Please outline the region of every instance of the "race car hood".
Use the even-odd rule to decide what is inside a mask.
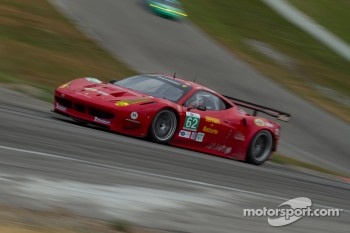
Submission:
[[[117,106],[126,106],[131,104],[135,104],[148,101],[154,98],[153,97],[125,88],[111,84],[91,84],[93,85],[82,86],[84,87],[77,88],[74,92],[79,95],[84,96],[89,99],[94,100],[118,103]]]

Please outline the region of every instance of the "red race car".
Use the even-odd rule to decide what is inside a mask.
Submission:
[[[214,91],[198,84],[175,77],[159,74],[146,74],[131,77],[118,81],[112,81],[105,83],[95,78],[80,78],[67,83],[57,88],[55,92],[54,112],[68,116],[78,121],[105,127],[111,131],[135,137],[149,137],[156,142],[167,144],[237,160],[241,160],[258,165],[271,158],[272,152],[276,150],[280,133],[280,125],[267,119],[256,116],[259,111],[283,121],[289,121],[290,114],[237,99],[221,95]],[[252,116],[244,111],[241,107],[253,110]]]

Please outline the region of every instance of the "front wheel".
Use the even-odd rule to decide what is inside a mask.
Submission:
[[[254,137],[250,143],[248,150],[247,157],[247,161],[252,164],[256,165],[260,165],[266,161],[269,157],[271,153],[273,143],[273,139],[271,134],[270,132],[266,130],[262,130],[257,133]]]
[[[151,125],[150,134],[153,140],[159,143],[166,143],[170,142],[174,135],[176,131],[177,127],[177,118],[173,110],[165,109],[157,113],[153,120]]]

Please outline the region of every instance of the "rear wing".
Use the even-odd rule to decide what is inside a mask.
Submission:
[[[258,112],[260,112],[276,118],[279,120],[286,122],[288,122],[290,119],[291,115],[288,113],[287,113],[277,110],[263,106],[259,105],[249,102],[238,99],[224,95],[222,95],[236,105],[253,110],[254,110],[253,114],[251,115],[256,116]]]

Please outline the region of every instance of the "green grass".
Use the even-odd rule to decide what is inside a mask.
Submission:
[[[130,232],[130,224],[127,222],[119,220],[115,221],[111,223],[111,228],[114,229],[119,232],[126,232],[126,233]]]
[[[289,2],[315,20],[320,24],[336,35],[344,40],[348,43],[350,43],[350,32],[348,24],[350,21],[350,17],[349,13],[350,7],[350,1],[346,0],[328,1],[330,0],[289,0]]]
[[[343,177],[348,177],[345,175],[340,173],[321,167],[308,163],[301,161],[285,156],[279,154],[275,154],[272,158],[272,162],[283,165],[290,165],[298,167],[304,168],[315,171],[327,174]]]
[[[293,91],[316,103],[350,123],[350,108],[344,104],[336,102],[313,88],[315,84],[330,88],[346,96],[350,97],[350,67],[348,62],[306,33],[284,19],[260,1],[234,0],[236,1],[218,0],[193,0],[189,1],[183,1],[185,8],[189,15],[189,18],[193,21],[207,33],[225,46],[234,53],[267,75]],[[295,61],[293,69],[284,66],[265,55],[262,54],[248,44],[247,41],[252,39],[266,43]],[[350,22],[350,14],[343,13],[341,18],[343,27],[347,26],[346,22]],[[308,2],[309,7],[328,1],[300,1],[298,2]],[[329,15],[337,15],[338,11],[335,7],[327,8]],[[326,4],[321,7],[327,7]],[[329,0],[329,4],[333,3]]]
[[[91,76],[99,78],[103,80],[118,79],[135,73],[98,46],[79,31],[72,25],[45,0],[2,0],[0,6],[0,49],[1,53],[0,60],[0,82],[5,83],[10,83],[10,87],[16,88],[16,84],[33,86],[42,90],[44,94],[40,97],[47,100],[51,98],[53,89],[60,84],[64,83],[69,80],[84,76]]]

